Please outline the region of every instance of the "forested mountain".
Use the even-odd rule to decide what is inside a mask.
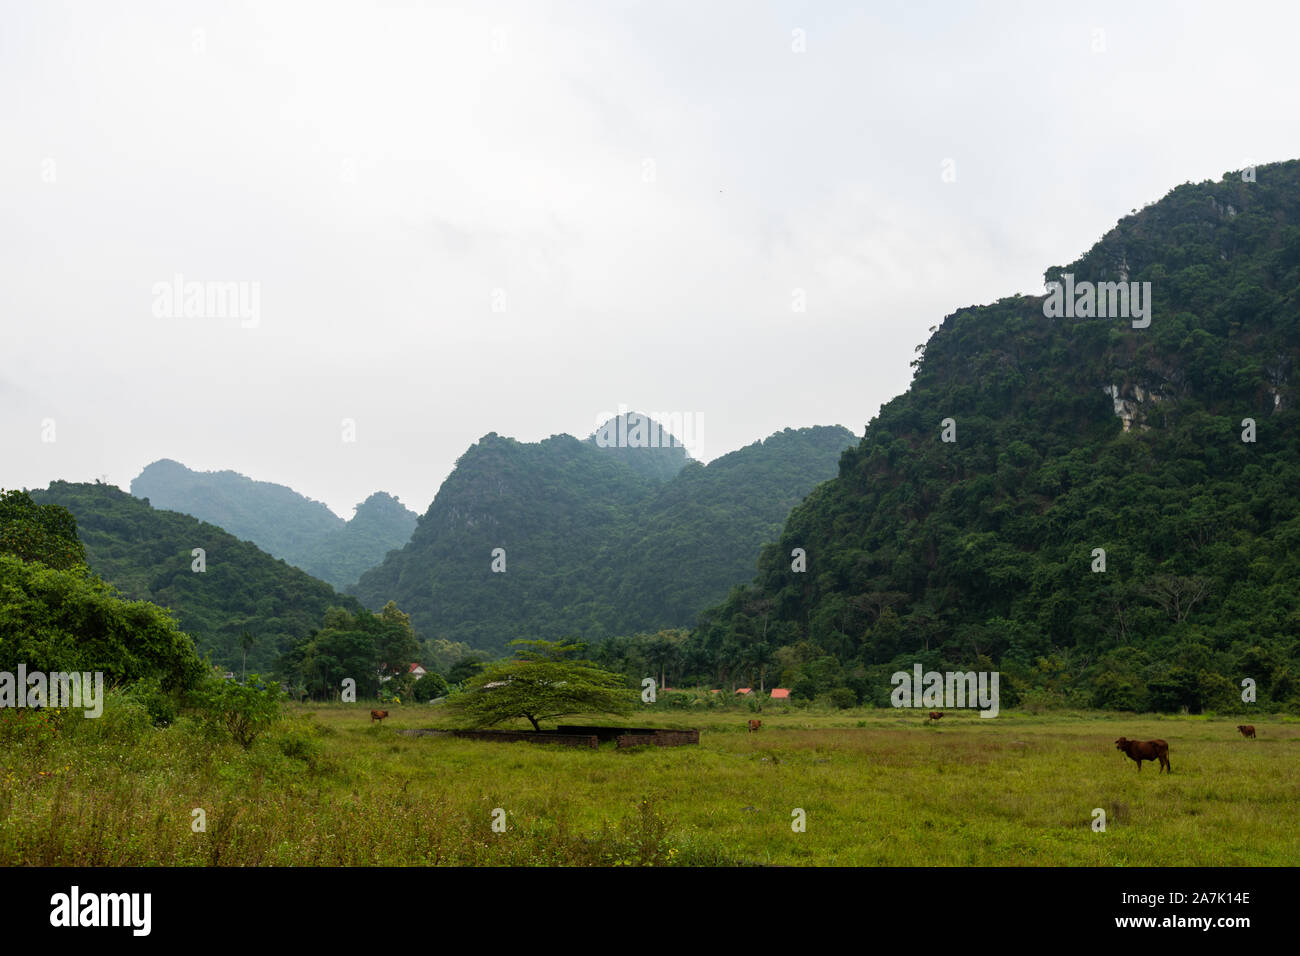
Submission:
[[[211,523],[339,588],[354,584],[363,572],[378,563],[388,551],[406,544],[417,518],[393,496],[378,491],[360,505],[351,521],[343,521],[324,504],[308,498],[283,485],[252,479],[233,471],[196,472],[175,461],[162,459],[146,467],[131,484],[131,494],[149,500],[157,508],[181,512]]]
[[[87,565],[129,599],[146,600],[176,611],[181,628],[194,638],[200,655],[212,651],[212,662],[238,670],[242,660],[241,636],[246,630],[253,640],[247,656],[248,671],[270,671],[281,655],[319,626],[328,607],[342,607],[355,613],[361,609],[356,600],[215,526],[181,513],[156,509],[112,485],[56,482],[47,489],[30,491],[35,503],[61,505],[75,517],[77,534],[84,545]],[[203,549],[203,571],[196,570],[194,549]]]
[[[755,582],[703,617],[693,651],[719,673],[753,666],[754,647],[785,682],[799,682],[808,694],[848,685],[858,697],[887,702],[889,673],[913,665],[1002,670],[1004,695],[1114,707],[1192,710],[1241,706],[1242,680],[1256,680],[1260,704],[1300,706],[1300,424],[1293,376],[1300,354],[1300,161],[1176,188],[1163,199],[1125,218],[1075,263],[1047,270],[1046,278],[1076,291],[1074,315],[1087,311],[1087,282],[1150,283],[1151,319],[1066,317],[1047,296],[1013,297],[949,314],[927,342],[908,391],[883,407],[858,446],[843,456],[837,478],[820,486],[792,512],[778,541],[763,550]],[[807,572],[792,571],[791,551],[806,549]]]
[[[604,422],[586,441],[625,464],[639,474],[658,482],[670,480],[691,460],[679,437],[669,430],[671,426],[642,413],[634,412],[622,412]],[[682,428],[689,423],[682,421]]]
[[[395,497],[383,492],[376,492],[357,507],[353,518],[340,528],[326,533],[305,548],[296,564],[309,573],[341,589],[356,583],[365,571],[379,564],[390,550],[400,547],[408,541],[417,523],[417,515],[408,509]]]
[[[679,443],[660,448],[608,445],[560,434],[538,443],[524,443],[489,433],[459,459],[405,547],[365,574],[353,592],[375,610],[392,599],[411,616],[422,638],[445,638],[499,651],[515,637],[551,639],[576,635],[593,641],[615,634],[690,624],[700,609],[723,598],[732,586],[752,576],[758,547],[778,532],[789,509],[819,482],[834,474],[840,453],[853,442],[853,434],[838,426],[785,431],[705,465],[686,459]],[[652,453],[683,461],[669,478]]]

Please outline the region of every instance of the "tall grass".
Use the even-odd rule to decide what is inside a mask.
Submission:
[[[158,729],[138,704],[110,696],[102,719],[85,719],[78,713],[0,711],[0,863],[7,865],[665,865],[774,863],[800,865],[1293,865],[1300,857],[1300,722],[1255,717],[1259,740],[1240,739],[1233,718],[1215,719],[1072,713],[1029,715],[1008,711],[992,721],[950,712],[941,725],[927,726],[913,712],[866,710],[824,712],[765,706],[762,731],[746,732],[747,711],[719,708],[700,712],[650,708],[630,724],[701,727],[699,747],[580,750],[400,734],[401,730],[440,726],[438,707],[389,705],[391,719],[371,725],[366,704],[299,706],[249,749],[214,738],[185,717]],[[1113,747],[1119,735],[1168,739],[1173,774],[1142,771]],[[804,833],[790,827],[796,808],[807,816]],[[1098,807],[1107,815],[1105,833],[1091,827]],[[492,829],[496,809],[505,810],[505,833]],[[205,828],[196,833],[194,810],[203,810]]]

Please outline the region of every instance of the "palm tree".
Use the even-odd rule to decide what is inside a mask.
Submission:
[[[244,683],[246,672],[246,660],[248,651],[255,645],[255,639],[246,628],[242,630],[239,642],[241,648],[243,652],[243,659],[241,665],[241,683]]]
[[[769,644],[761,643],[752,646],[749,650],[749,664],[757,670],[760,686],[760,694],[765,693],[765,675],[774,662],[774,654]]]
[[[645,652],[647,662],[656,669],[658,676],[658,686],[663,688],[667,683],[667,672],[670,667],[675,670],[680,666],[682,654],[679,646],[661,633],[650,641]]]

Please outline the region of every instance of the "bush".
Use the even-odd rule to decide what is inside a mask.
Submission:
[[[153,725],[159,727],[166,727],[173,723],[177,716],[177,702],[174,695],[164,690],[158,678],[150,677],[136,681],[124,691],[123,697],[144,707]]]
[[[831,705],[839,709],[847,709],[853,707],[858,703],[856,695],[852,689],[848,687],[837,687],[832,690],[829,695]]]
[[[3,594],[4,640],[0,640],[0,670],[13,672],[21,662],[31,671],[103,671],[110,682],[129,681],[157,675],[167,687],[194,687],[205,667],[196,653],[192,639],[181,631],[168,610],[143,601],[127,601],[83,565],[67,570],[58,570],[0,553],[0,590]]]
[[[228,736],[246,749],[250,748],[258,736],[280,719],[283,694],[277,681],[263,684],[257,674],[252,674],[246,686],[216,678],[208,678],[192,693],[190,698],[200,720],[214,733]]]
[[[378,697],[381,703],[401,703],[402,699],[411,699],[416,681],[410,674],[403,674],[382,683],[379,688]]]
[[[300,717],[291,721],[286,721],[287,725],[278,730],[271,740],[276,749],[285,757],[303,761],[313,771],[318,770],[321,764],[323,749],[320,739],[322,728],[310,718]]]
[[[608,866],[640,866],[673,865],[678,852],[671,844],[669,836],[670,822],[647,796],[637,803],[635,811],[624,818],[616,830],[611,830],[607,824],[599,836],[591,842],[600,864]]]
[[[449,688],[447,681],[439,674],[432,672],[427,672],[414,683],[413,688],[414,699],[418,702],[423,703],[447,695]]]

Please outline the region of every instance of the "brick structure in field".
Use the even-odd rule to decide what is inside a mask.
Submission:
[[[593,734],[601,741],[615,740],[618,749],[636,746],[676,746],[699,744],[699,733],[698,729],[686,730],[678,730],[654,728],[639,728],[575,725],[561,725],[558,729],[559,733],[576,734]]]
[[[615,741],[617,749],[639,746],[655,746],[664,747],[690,745],[698,745],[700,732],[696,729],[684,730],[595,726],[563,725],[554,730],[527,731],[485,730],[444,730],[424,729],[402,730],[397,733],[409,736],[452,736],[460,738],[500,742],[522,742],[596,749],[601,742]]]
[[[549,743],[563,746],[594,749],[598,747],[599,741],[595,735],[587,734],[565,734],[555,731],[545,730],[538,732],[520,731],[418,729],[399,730],[398,733],[407,736],[453,736],[459,738],[503,742]]]
[[[570,747],[588,747],[594,749],[598,747],[598,739],[594,734],[568,733],[546,730],[538,731],[452,730],[452,735],[461,738],[506,742],[547,743]]]

